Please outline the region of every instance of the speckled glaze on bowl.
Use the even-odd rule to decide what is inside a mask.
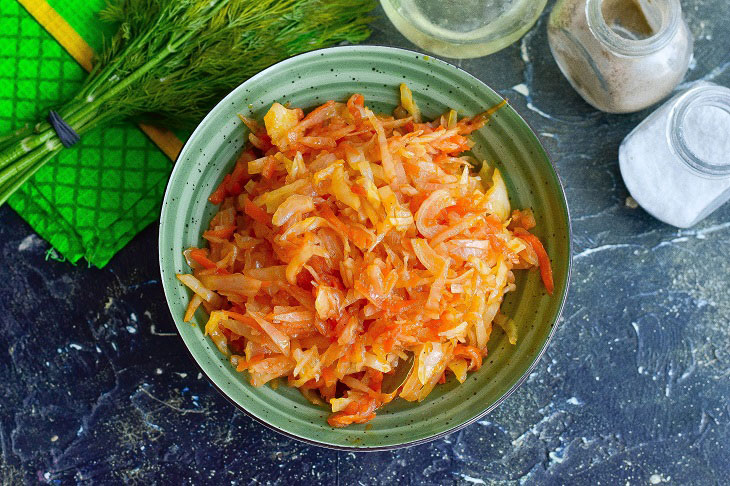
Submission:
[[[504,174],[514,208],[533,208],[539,226],[533,231],[542,239],[552,260],[555,280],[554,296],[546,295],[537,271],[517,271],[517,290],[507,295],[502,309],[519,323],[518,345],[510,346],[500,329],[493,332],[483,367],[461,384],[452,379],[439,386],[422,403],[412,403],[399,399],[379,410],[371,424],[335,429],[327,424],[328,409],[310,404],[297,390],[286,386],[253,388],[245,375],[237,372],[203,333],[206,315],[199,310],[192,324],[181,321],[190,295],[174,274],[189,271],[182,254],[185,248],[202,245],[201,235],[216,209],[206,198],[231,169],[244,144],[246,129],[237,114],[261,119],[272,102],[290,103],[294,107],[312,108],[330,99],[343,101],[354,92],[365,94],[366,103],[377,111],[390,112],[398,103],[398,84],[407,81],[425,117],[434,117],[453,107],[462,115],[473,115],[503,100],[499,95],[468,73],[434,58],[406,50],[369,46],[345,46],[315,51],[280,62],[243,83],[217,105],[190,136],[175,164],[164,199],[159,232],[159,252],[162,282],[172,316],[184,342],[197,364],[221,393],[256,420],[288,436],[326,447],[353,450],[380,450],[418,444],[447,434],[475,421],[498,405],[523,382],[542,354],[553,333],[566,296],[570,270],[570,225],[566,200],[557,175],[542,145],[524,120],[509,106],[498,111],[489,124],[473,135],[475,155],[497,166]]]

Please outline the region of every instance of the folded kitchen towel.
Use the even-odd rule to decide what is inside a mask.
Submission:
[[[169,158],[133,123],[122,123],[89,132],[73,148],[63,151],[40,170],[9,200],[9,204],[64,257],[74,263],[84,257],[91,265],[102,267],[141,230],[158,218],[162,196],[172,165]],[[113,32],[115,27],[99,20],[97,14],[106,4],[105,0],[86,0],[82,2],[69,2],[65,0],[0,0],[0,134],[46,118],[49,110],[60,106],[75,93],[84,80],[92,50],[101,50],[104,35]]]

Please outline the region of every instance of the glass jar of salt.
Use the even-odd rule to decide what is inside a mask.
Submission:
[[[626,113],[641,110],[667,97],[685,75],[692,55],[693,39],[683,16],[679,0],[558,0],[551,13],[548,25],[548,37],[550,48],[559,67],[576,91],[589,103],[600,110],[612,113]]]
[[[619,148],[619,159],[621,174],[632,197],[648,212],[661,221],[682,228],[693,226],[730,199],[730,89],[706,82],[701,82],[674,97],[649,116],[626,137]]]

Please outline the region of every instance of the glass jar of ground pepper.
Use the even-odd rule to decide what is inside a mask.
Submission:
[[[548,26],[548,35],[550,47],[559,67],[571,84],[586,101],[600,110],[612,113],[626,113],[640,110],[654,104],[668,96],[685,75],[692,55],[693,39],[683,16],[679,0],[559,0],[553,9]]]

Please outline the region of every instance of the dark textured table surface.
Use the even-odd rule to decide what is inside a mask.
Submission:
[[[575,254],[571,294],[559,329],[545,356],[524,385],[488,417],[442,440],[404,450],[365,454],[338,452],[301,444],[262,427],[227,403],[201,375],[176,335],[159,282],[156,227],[148,227],[101,271],[45,259],[48,246],[7,206],[0,208],[0,477],[2,484],[49,482],[55,484],[121,483],[360,484],[668,484],[691,485],[728,484],[730,461],[730,203],[693,229],[680,231],[660,223],[630,204],[616,163],[619,142],[649,112],[620,116],[600,114],[581,101],[562,76],[548,51],[544,14],[537,25],[518,43],[492,56],[455,63],[497,89],[530,121],[553,156],[565,184],[573,219]],[[704,79],[730,86],[730,8],[726,0],[684,0],[682,4],[696,41],[695,57],[686,81]],[[378,11],[371,43],[412,47]]]

